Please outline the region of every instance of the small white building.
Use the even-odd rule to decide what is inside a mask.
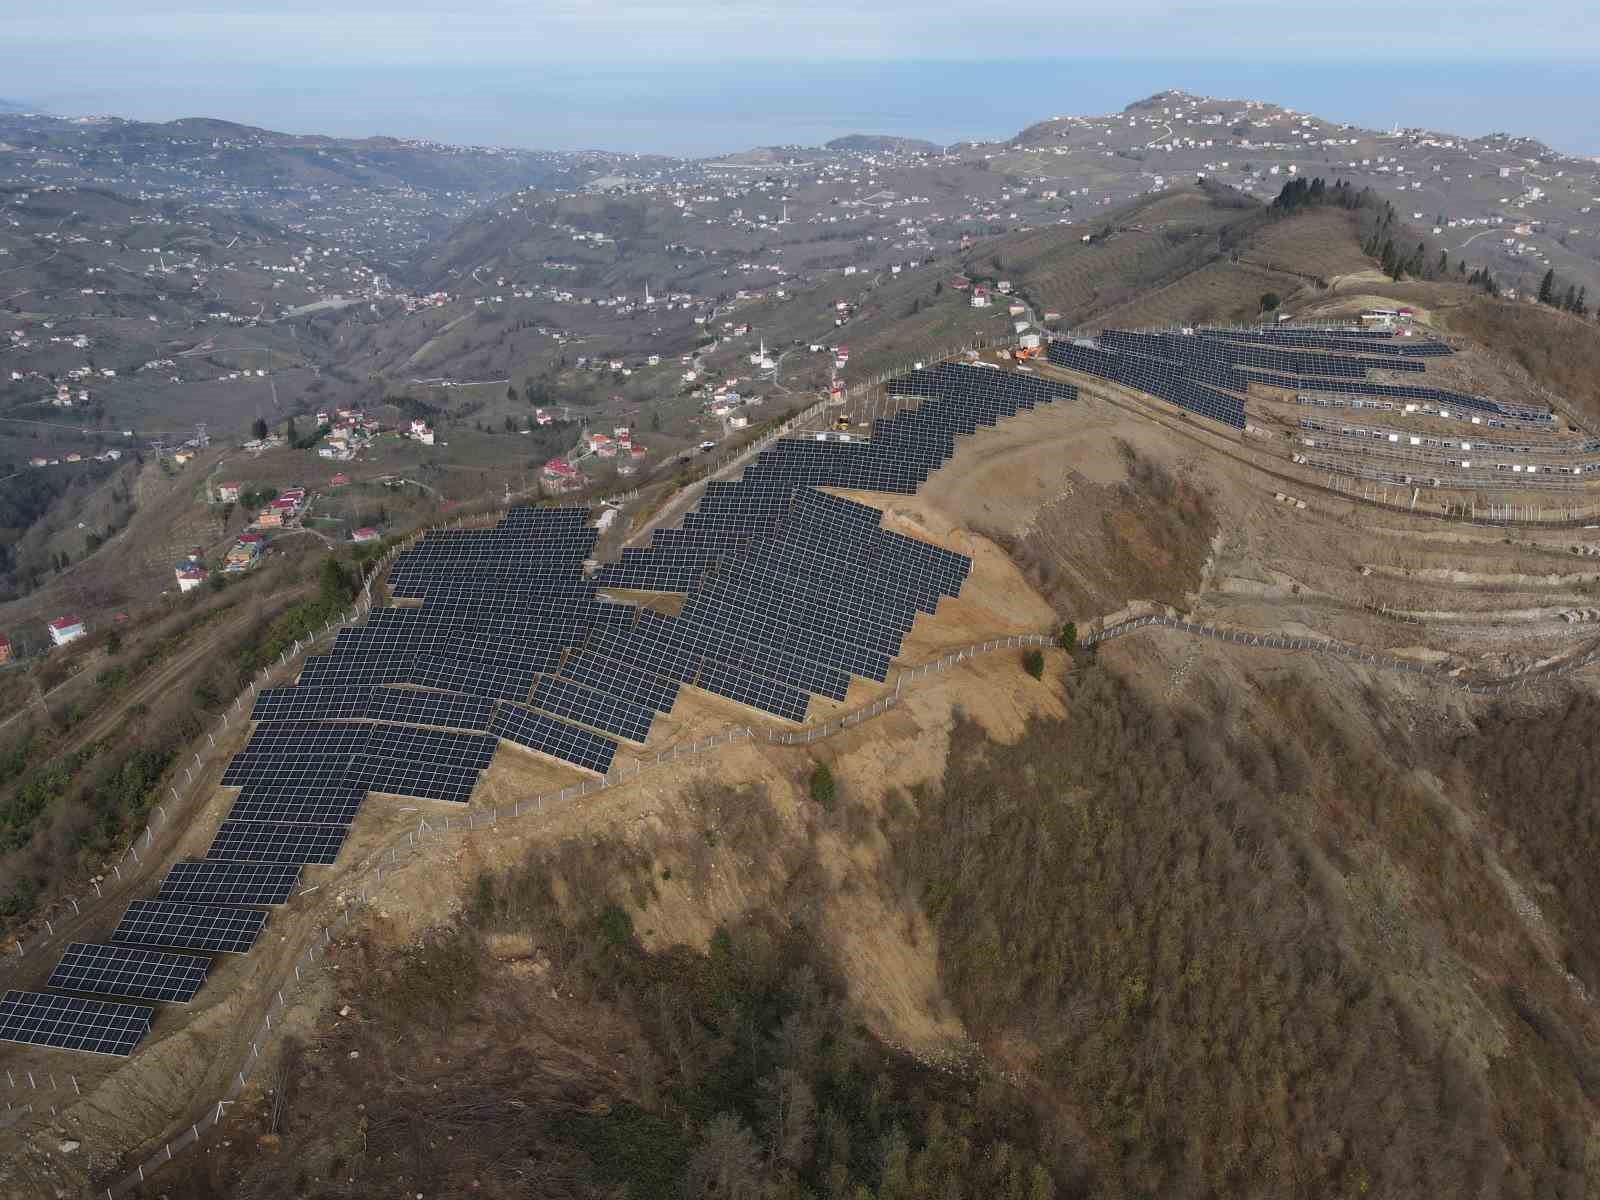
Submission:
[[[64,615],[50,622],[48,628],[52,642],[57,646],[62,646],[85,635],[86,631],[82,619],[75,615]]]

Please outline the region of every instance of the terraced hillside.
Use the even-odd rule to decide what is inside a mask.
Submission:
[[[1016,237],[985,246],[969,260],[973,270],[1011,280],[1040,312],[1060,312],[1063,326],[1077,325],[1092,315],[1123,304],[1182,273],[1200,268],[1223,252],[1222,235],[1240,224],[1256,206],[1225,207],[1198,189],[1187,189],[1129,205],[1105,216]]]

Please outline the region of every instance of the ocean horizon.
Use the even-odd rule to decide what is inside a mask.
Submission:
[[[290,132],[354,136],[385,135],[546,150],[592,150],[699,157],[774,145],[816,145],[853,133],[918,137],[941,144],[1007,138],[1034,122],[1060,115],[1103,115],[1168,87],[1228,98],[1268,101],[1327,119],[1370,128],[1423,127],[1470,137],[1498,131],[1534,137],[1569,155],[1600,155],[1600,123],[1572,98],[1588,93],[1600,65],[1580,63],[1282,63],[1027,59],[1023,60],[655,64],[316,67],[296,65],[230,70],[202,63],[177,72],[126,64],[121,72],[80,73],[101,83],[65,86],[59,71],[31,80],[26,67],[6,82],[9,97],[64,116],[103,114],[150,120],[208,116]]]

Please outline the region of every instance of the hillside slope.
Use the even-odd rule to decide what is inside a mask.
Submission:
[[[1006,652],[909,684],[897,709],[808,749],[745,743],[519,825],[439,839],[374,880],[346,874],[325,891],[371,886],[374,900],[280,1043],[210,1155],[178,1158],[150,1194],[278,1196],[422,1191],[425,1195],[612,1194],[933,1195],[1582,1195],[1597,1101],[1595,953],[1581,916],[1596,886],[1581,762],[1530,743],[1532,729],[1560,743],[1590,718],[1593,681],[1533,686],[1505,706],[1367,667],[1153,632],[1075,658],[1053,651],[1036,681]],[[1033,413],[972,439],[919,497],[880,498],[891,526],[973,554],[974,576],[907,644],[912,664],[993,633],[1155,601],[1256,630],[1333,629],[1350,641],[1470,657],[1482,636],[1474,626],[1397,626],[1338,593],[1384,577],[1359,570],[1373,558],[1424,563],[1429,552],[1531,580],[1559,546],[1507,545],[1490,529],[1435,547],[1429,523],[1394,517],[1354,538],[1350,511],[1323,503],[1287,514],[1249,470],[1201,453],[1186,434],[1090,399]],[[111,1120],[106,1101],[135,1084],[111,1076],[65,1122],[98,1156],[149,1118]],[[1418,574],[1435,610],[1475,595],[1472,585]],[[673,719],[674,736],[702,736],[728,717],[712,705]],[[1524,775],[1542,794],[1536,810],[1517,799]],[[831,768],[832,794],[812,791],[817,764]],[[1247,573],[1294,572],[1246,592]],[[62,1160],[35,1139],[28,1162]],[[176,1069],[159,1042],[150,1069]],[[1546,766],[1507,756],[1520,743]]]

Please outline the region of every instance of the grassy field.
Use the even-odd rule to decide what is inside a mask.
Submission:
[[[1376,264],[1361,252],[1354,214],[1340,209],[1322,208],[1304,212],[1291,219],[1268,224],[1252,237],[1241,253],[1241,259],[1268,269],[1283,270],[1302,275],[1311,274],[1328,281],[1336,276],[1367,270]]]
[[[1445,329],[1490,346],[1525,368],[1537,382],[1567,397],[1577,414],[1595,427],[1600,424],[1600,325],[1540,305],[1480,298],[1440,314]]]
[[[1185,274],[1170,284],[1146,292],[1127,303],[1095,315],[1094,325],[1129,327],[1189,324],[1212,321],[1228,323],[1252,320],[1259,316],[1261,297],[1270,291],[1288,301],[1304,284],[1295,276],[1263,269],[1247,263],[1222,260]]]
[[[1241,210],[1222,207],[1198,191],[1186,190],[1135,202],[1098,218],[984,244],[967,259],[972,272],[1012,280],[1040,312],[1059,311],[1063,327],[1073,327],[1094,314],[1118,307],[1182,271],[1197,268],[1217,252],[1217,233],[1240,218]]]

